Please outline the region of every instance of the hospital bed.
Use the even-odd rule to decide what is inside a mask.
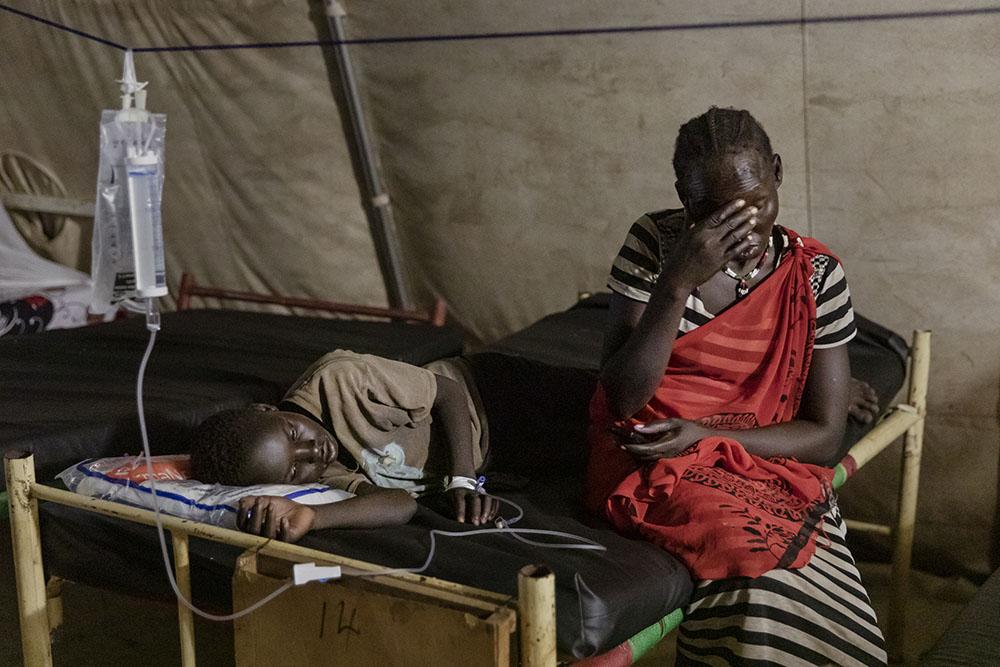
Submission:
[[[491,466],[501,473],[493,490],[525,506],[525,525],[563,530],[594,539],[609,547],[606,555],[540,549],[497,535],[439,541],[440,554],[425,575],[399,575],[363,580],[347,577],[342,583],[296,587],[236,625],[238,665],[268,664],[276,645],[292,647],[290,657],[336,660],[336,653],[399,665],[399,650],[433,650],[437,664],[555,664],[556,657],[591,665],[628,664],[678,625],[692,582],[674,558],[650,545],[621,537],[581,515],[578,502],[583,418],[594,379],[606,309],[598,296],[498,343],[491,352],[474,357],[484,395],[499,457]],[[118,574],[116,584],[146,595],[167,595],[158,577],[145,576],[161,569],[147,512],[77,496],[35,483],[31,458],[9,458],[5,461],[10,487],[24,653],[31,664],[45,664],[49,657],[49,611],[59,604],[47,601],[44,562],[49,574],[100,585],[98,569]],[[425,506],[408,526],[390,531],[317,531],[294,546],[214,527],[168,518],[178,578],[184,588],[194,578],[195,601],[225,609],[230,591],[237,609],[281,585],[291,562],[312,561],[365,570],[418,564],[426,556],[428,529],[455,525]],[[891,651],[899,650],[904,629],[902,614],[909,569],[929,359],[929,332],[916,332],[910,352],[908,401],[892,408],[873,430],[859,439],[837,470],[836,487],[900,436],[905,436],[898,515],[892,525],[854,525],[893,535],[893,604],[887,632]],[[194,656],[190,613],[179,607],[183,653],[188,665]],[[361,609],[381,631],[364,633],[343,616],[350,609]],[[392,633],[392,642],[376,640],[383,631]],[[340,610],[336,618],[328,621],[328,610]]]

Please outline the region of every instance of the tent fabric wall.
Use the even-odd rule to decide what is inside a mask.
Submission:
[[[149,80],[148,108],[167,114],[167,164],[163,216],[169,282],[175,287],[183,270],[193,273],[200,281],[234,289],[252,289],[384,306],[385,296],[337,104],[323,48],[135,54],[139,80]],[[0,150],[20,149],[56,170],[74,196],[94,198],[100,109],[116,107],[123,55],[120,51],[4,13],[0,17],[0,139]],[[132,47],[315,39],[327,24],[317,5],[288,0],[215,0],[208,2],[173,0],[20,0],[13,6]],[[48,249],[50,255],[89,272],[89,224],[72,227]]]
[[[789,159],[782,214],[798,228],[805,217],[800,31],[794,26],[749,30],[361,45],[353,47],[368,101],[388,189],[396,202],[398,225],[418,286],[442,294],[474,338],[491,341],[544,315],[572,304],[578,292],[600,289],[629,225],[644,212],[677,204],[670,161],[678,124],[714,104],[740,103],[755,110]],[[360,37],[557,29],[798,15],[798,1],[739,2],[707,18],[704,2],[457,2],[445,1],[413,3],[395,0],[377,3],[347,2],[349,34]]]
[[[935,330],[918,533],[918,561],[985,572],[997,486],[1000,384],[1000,301],[993,268],[1000,264],[999,128],[993,119],[1000,97],[995,47],[1000,37],[1000,17],[991,15],[864,23],[769,26],[628,34],[352,45],[352,51],[413,286],[420,300],[439,292],[474,341],[491,341],[574,302],[577,292],[599,289],[630,223],[642,212],[677,205],[670,161],[678,125],[714,104],[747,107],[763,122],[786,166],[780,221],[829,243],[845,262],[858,310],[904,334],[916,326]],[[165,222],[172,281],[182,268],[223,285],[365,301],[385,299],[321,48],[144,55],[136,58],[141,78],[151,80],[150,106],[168,113],[168,175]],[[98,110],[114,101],[120,53],[1,15],[0,139],[53,165],[77,196],[93,192]],[[751,20],[888,11],[875,0],[679,1],[384,0],[378,3],[345,0],[350,38]],[[326,39],[320,4],[306,0],[183,2],[179,0],[14,0],[15,6],[134,45]],[[868,467],[845,489],[844,506],[861,519],[892,510],[894,469],[884,462]],[[991,3],[912,0],[906,11],[979,6]]]
[[[1000,393],[1000,301],[996,267],[1000,265],[1000,192],[995,185],[1000,169],[1000,127],[995,120],[1000,94],[997,46],[1000,42],[1000,14],[987,16],[833,26],[811,26],[806,30],[807,78],[805,94],[809,112],[813,229],[845,257],[857,308],[899,332],[918,326],[933,329],[931,383],[922,470],[919,534],[922,561],[946,568],[955,562],[980,572],[991,571],[986,556],[1000,544],[1000,534],[988,532],[995,518],[1000,432],[997,412]],[[852,481],[848,506],[862,517],[889,499],[873,500],[880,483],[898,480],[898,467],[885,458],[859,472],[860,486]],[[991,6],[986,1],[964,4],[921,0],[905,3],[908,11]],[[835,6],[838,13],[883,11],[879,3],[853,0]],[[808,8],[817,14],[831,13],[830,5],[809,1]]]
[[[600,289],[629,224],[642,212],[677,205],[670,161],[677,127],[712,104],[748,108],[761,120],[785,162],[780,222],[829,243],[844,260],[858,310],[907,336],[914,327],[934,329],[932,383],[920,499],[917,562],[986,572],[997,486],[1000,296],[992,267],[1000,266],[1000,199],[994,182],[1000,170],[1000,129],[994,118],[1000,99],[1000,69],[996,65],[1000,15],[864,23],[797,25],[643,33],[360,45],[354,48],[406,254],[420,287],[443,294],[472,335],[488,341],[574,302],[577,291]],[[750,20],[886,12],[883,2],[859,0],[832,5],[812,0],[557,2],[458,0],[365,2],[347,1],[351,37],[480,33]],[[854,517],[871,520],[892,513],[897,466],[886,459],[866,468],[844,491],[843,504]],[[893,10],[921,11],[991,4],[919,0]]]

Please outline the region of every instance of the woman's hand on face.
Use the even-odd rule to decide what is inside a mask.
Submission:
[[[736,259],[751,243],[748,235],[757,223],[758,207],[748,206],[744,200],[737,199],[716,211],[706,218],[698,221],[687,220],[684,230],[664,266],[664,271],[660,274],[659,282],[686,294],[705,282],[732,260]]]
[[[286,542],[295,542],[302,538],[312,528],[315,518],[315,509],[278,496],[248,496],[240,499],[237,511],[237,526],[240,530],[272,539],[276,538]]]
[[[711,430],[697,422],[676,418],[653,421],[637,425],[629,432],[628,442],[621,445],[622,449],[635,456],[644,462],[651,462],[659,459],[676,456],[702,439],[712,434]]]

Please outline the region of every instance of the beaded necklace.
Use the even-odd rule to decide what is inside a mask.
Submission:
[[[769,238],[768,247],[761,256],[757,264],[753,269],[742,276],[733,271],[727,266],[724,267],[724,274],[737,281],[736,290],[736,295],[737,299],[743,298],[749,293],[750,289],[749,281],[753,279],[760,271],[763,266],[768,254],[768,250],[773,246],[773,235]]]

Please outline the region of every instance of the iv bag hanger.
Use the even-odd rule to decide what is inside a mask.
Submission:
[[[122,78],[116,81],[120,84],[121,94],[121,110],[118,115],[119,120],[126,121],[143,122],[147,120],[149,115],[145,108],[148,81],[138,82],[136,74],[133,51],[129,49],[125,51],[124,57]]]

